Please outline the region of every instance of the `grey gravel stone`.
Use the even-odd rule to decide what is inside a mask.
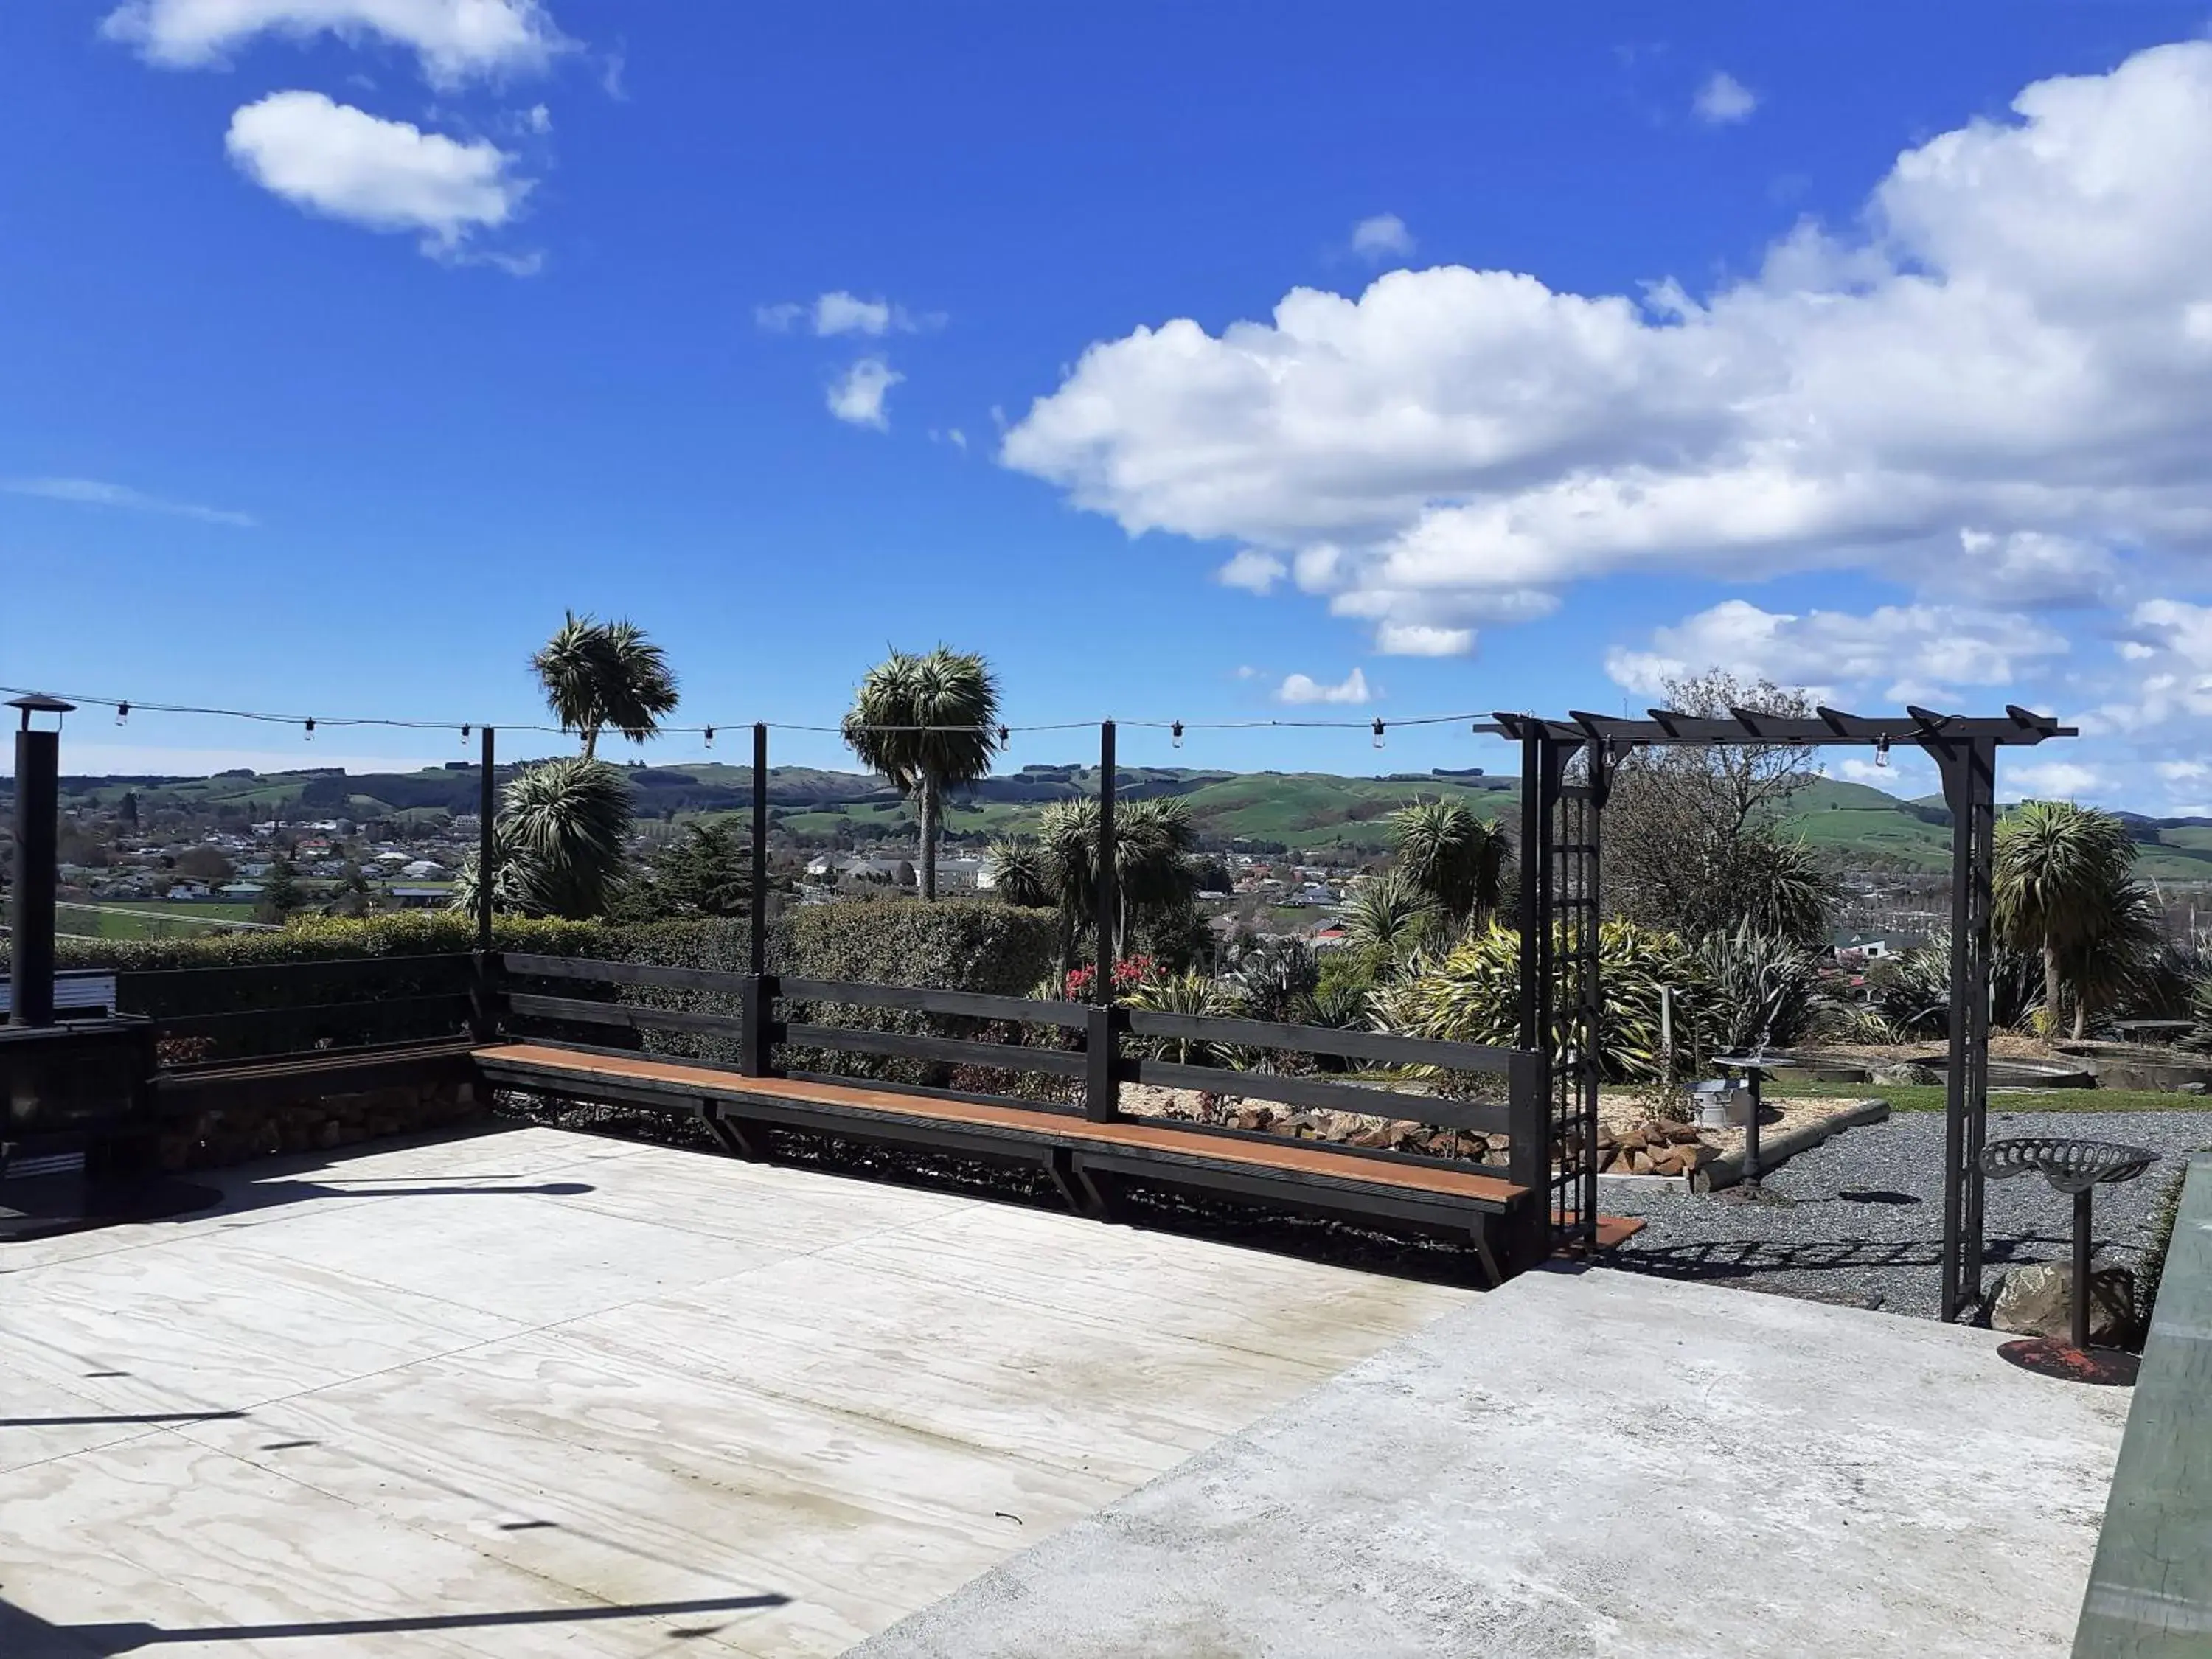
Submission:
[[[1607,1194],[1608,1212],[1646,1218],[1647,1228],[1612,1255],[1618,1268],[1720,1283],[1932,1318],[1938,1313],[1943,1115],[1913,1111],[1850,1129],[1768,1173],[1764,1183],[1790,1206],[1729,1204],[1677,1190]],[[2157,1150],[2162,1160],[2135,1182],[2096,1189],[2095,1249],[2115,1263],[2132,1266],[2140,1257],[2155,1200],[2184,1153],[2212,1146],[2212,1110],[2136,1113],[2038,1113],[1991,1109],[1986,1137],[2054,1135],[2118,1141]],[[1993,1288],[1998,1269],[2022,1261],[2067,1260],[2070,1251],[2071,1201],[2035,1176],[1985,1184],[1985,1290]]]

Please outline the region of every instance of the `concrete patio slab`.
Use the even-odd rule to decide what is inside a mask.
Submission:
[[[2060,1383],[2006,1366],[1991,1333],[1604,1270],[1534,1273],[1433,1323],[855,1650],[853,1659],[1073,1659],[1437,1656],[1718,1656],[2059,1655],[2068,1652],[2128,1405],[2128,1392]]]
[[[297,1159],[210,1178],[224,1201],[184,1218],[0,1247],[0,1644],[8,1659],[91,1654],[836,1654],[1455,1308],[1472,1294],[965,1199],[543,1129],[518,1129],[319,1160]]]

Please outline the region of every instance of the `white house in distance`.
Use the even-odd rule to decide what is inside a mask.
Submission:
[[[417,859],[405,864],[398,872],[400,875],[411,881],[441,880],[447,877],[448,872],[443,866],[429,859]]]

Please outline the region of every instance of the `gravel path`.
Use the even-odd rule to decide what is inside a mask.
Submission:
[[[1942,1113],[1911,1112],[1850,1129],[1794,1158],[1766,1177],[1765,1188],[1794,1201],[1792,1207],[1729,1202],[1726,1195],[1611,1189],[1601,1194],[1607,1212],[1646,1217],[1648,1227],[1615,1253],[1613,1265],[1625,1269],[1703,1279],[1933,1318],[1936,1316],[1942,1215]],[[2212,1111],[2057,1114],[1990,1110],[1987,1139],[2050,1134],[2124,1142],[2159,1151],[2163,1159],[2135,1182],[2098,1188],[2095,1201],[2096,1244],[2100,1254],[2130,1265],[2141,1250],[2156,1200],[2186,1152],[2212,1148]],[[2070,1248],[2071,1201],[2036,1175],[1987,1183],[1985,1206],[1986,1285],[1993,1287],[1997,1269],[2018,1261],[2067,1260]]]

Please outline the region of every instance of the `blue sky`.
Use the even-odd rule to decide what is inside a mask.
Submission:
[[[666,644],[686,682],[686,721],[830,723],[886,643],[980,648],[1000,666],[1015,720],[1404,718],[1467,708],[1641,708],[1666,672],[1713,664],[1814,686],[1849,707],[2032,705],[2083,720],[2088,736],[2011,772],[2018,786],[2162,811],[2212,809],[2212,617],[2203,574],[2212,487],[2198,481],[2212,391],[2212,60],[2202,8],[2142,3],[1507,8],[1322,4],[647,6],[548,0],[108,0],[0,12],[0,683],[153,701],[458,721],[534,715],[524,659],[568,607],[631,616]],[[325,727],[311,749],[285,729],[149,714],[73,722],[70,766],[88,770],[459,757],[459,737]],[[1377,757],[1363,732],[1130,734],[1130,759],[1357,770],[1495,763],[1497,751],[1444,728],[1398,732]],[[1009,761],[1077,758],[1084,739],[1034,736]],[[834,740],[791,733],[778,758],[834,763]]]

